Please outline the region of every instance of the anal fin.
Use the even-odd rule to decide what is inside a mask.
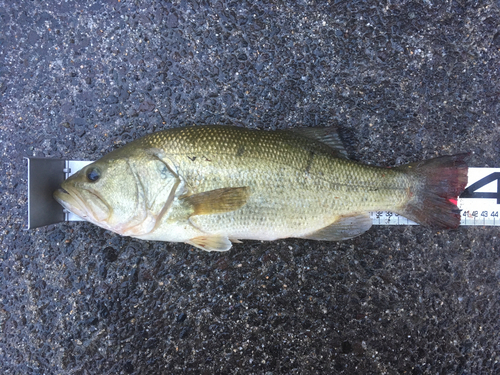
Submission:
[[[232,246],[231,242],[228,237],[216,235],[204,235],[193,238],[186,242],[186,243],[206,251],[228,251]]]
[[[208,215],[228,212],[237,210],[246,203],[250,195],[250,189],[247,187],[236,187],[232,188],[223,188],[200,193],[191,195],[183,198],[185,201],[193,206],[194,211],[191,215]]]
[[[317,231],[301,237],[305,239],[332,241],[346,240],[360,235],[367,231],[372,225],[372,221],[369,215],[365,213],[361,214],[357,214],[349,216],[342,216],[333,223]]]

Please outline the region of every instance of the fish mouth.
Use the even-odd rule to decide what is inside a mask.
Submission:
[[[60,193],[65,194],[69,194],[69,192],[68,192],[64,189],[61,187],[58,189],[60,192]]]
[[[77,198],[65,189],[60,186],[53,194],[54,199],[61,205],[66,209],[72,212],[82,218],[86,220],[86,210],[84,210],[81,200]]]
[[[61,185],[53,194],[54,199],[66,209],[83,219],[103,227],[103,221],[105,221],[109,215],[108,205],[95,193],[87,189],[79,191],[69,186],[62,187]]]

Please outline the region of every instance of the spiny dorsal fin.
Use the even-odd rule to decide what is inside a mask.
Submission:
[[[208,235],[194,237],[185,243],[190,244],[196,247],[206,251],[228,251],[232,246],[231,242],[227,237],[218,235]]]
[[[346,240],[360,235],[368,230],[372,225],[372,221],[369,215],[365,213],[361,214],[357,214],[349,216],[341,216],[332,224],[317,231],[302,237],[301,238],[317,240],[334,241]]]
[[[315,128],[293,128],[289,130],[304,137],[315,140],[327,145],[335,151],[337,157],[348,158],[348,155],[340,138],[336,129],[332,127],[317,127]]]
[[[237,187],[233,188],[225,188],[213,190],[188,196],[182,199],[192,205],[194,210],[191,216],[198,215],[206,215],[223,213],[236,210],[243,206],[247,201],[250,195],[250,189],[247,187]]]

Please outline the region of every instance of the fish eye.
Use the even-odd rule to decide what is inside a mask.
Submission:
[[[96,167],[89,169],[86,174],[87,179],[91,182],[96,182],[100,177],[100,172]]]

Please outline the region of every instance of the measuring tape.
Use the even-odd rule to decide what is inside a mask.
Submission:
[[[468,168],[468,184],[465,190],[458,199],[457,205],[461,211],[461,225],[484,226],[500,226],[500,168]],[[418,225],[418,224],[402,216],[391,212],[380,211],[378,212],[370,212],[370,216],[374,225]],[[87,165],[91,163],[90,161],[66,161],[66,179]],[[82,221],[82,219],[68,211],[66,221]]]
[[[469,168],[468,177],[469,184],[464,192],[460,196],[457,204],[461,211],[461,225],[477,225],[500,226],[500,219],[499,215],[500,209],[500,168]]]
[[[465,190],[458,199],[457,205],[461,211],[461,225],[478,226],[500,226],[500,168],[468,168],[468,184]],[[370,215],[374,225],[418,225],[418,224],[397,214],[389,212],[371,212]]]

